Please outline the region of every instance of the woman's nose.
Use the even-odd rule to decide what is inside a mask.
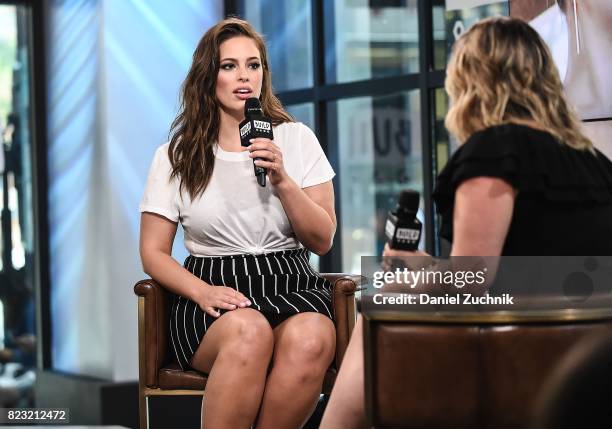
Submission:
[[[238,67],[239,72],[238,79],[241,81],[246,81],[249,79],[248,74],[246,68],[244,68],[240,67],[239,69]]]

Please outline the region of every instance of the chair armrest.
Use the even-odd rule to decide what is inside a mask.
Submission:
[[[167,363],[168,357],[169,293],[160,285],[150,278],[138,282],[134,287],[134,291],[138,297],[139,351],[139,357],[140,379],[145,381],[146,387],[157,387],[159,370]]]
[[[333,295],[332,303],[334,311],[334,319],[336,327],[336,355],[335,357],[336,367],[339,368],[347,348],[356,319],[355,312],[355,299],[354,294],[358,284],[362,283],[362,276],[337,273],[325,273],[320,275],[332,283],[333,289]]]

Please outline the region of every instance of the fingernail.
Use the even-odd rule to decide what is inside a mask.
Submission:
[[[246,303],[249,307],[251,304],[251,303],[248,299]]]
[[[249,139],[249,142],[253,143],[255,139]]]

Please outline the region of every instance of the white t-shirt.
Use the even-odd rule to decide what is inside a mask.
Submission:
[[[552,54],[555,63],[559,72],[561,81],[563,82],[567,73],[568,65],[568,58],[569,42],[567,18],[556,2],[552,6],[532,20],[530,24],[539,34],[548,46]]]
[[[226,152],[217,145],[214,146],[216,158],[212,177],[204,193],[193,201],[185,191],[181,197],[179,190],[179,180],[169,181],[171,166],[168,155],[169,142],[157,148],[149,173],[144,195],[140,204],[140,212],[150,212],[159,214],[174,222],[181,222],[185,235],[185,245],[190,254],[196,256],[219,256],[248,253],[257,254],[300,247],[274,187],[268,182],[264,188],[257,184],[253,168],[253,160],[248,156],[249,152]],[[335,174],[313,132],[302,123],[284,123],[274,128],[274,141],[280,148],[283,155],[284,167],[289,176],[303,189],[332,180]]]

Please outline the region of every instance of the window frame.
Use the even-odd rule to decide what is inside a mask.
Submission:
[[[433,20],[433,6],[444,6],[444,0],[417,0],[417,5],[419,28],[419,73],[404,74],[392,77],[376,78],[350,82],[329,84],[325,82],[325,25],[332,25],[329,12],[330,3],[323,0],[311,0],[313,86],[309,88],[281,91],[276,94],[285,106],[303,103],[314,103],[314,130],[334,170],[339,171],[340,161],[336,128],[328,123],[331,103],[342,99],[367,96],[376,97],[418,89],[420,98],[420,124],[422,131],[423,192],[425,224],[425,248],[428,253],[436,255],[439,253],[433,201],[431,197],[435,180],[437,157],[434,145],[435,107],[433,96],[436,89],[444,86],[446,70],[435,70],[434,63]],[[338,227],[331,251],[320,259],[320,272],[335,272],[342,271],[342,229]],[[224,0],[226,16],[242,16],[237,0]],[[340,200],[340,192],[335,192],[336,213],[340,223],[342,218],[342,208]],[[334,179],[334,188],[339,189],[341,185],[341,178],[337,174]]]
[[[30,102],[32,107],[30,116],[32,147],[31,155],[32,169],[32,194],[34,229],[34,241],[36,245],[34,251],[34,296],[36,309],[35,318],[37,342],[36,355],[36,364],[39,369],[51,369],[51,334],[49,248],[48,206],[47,151],[47,119],[45,30],[46,26],[45,20],[47,3],[37,0],[0,0],[0,6],[22,6],[30,9],[30,21],[28,25],[29,37],[31,41],[30,60]]]

